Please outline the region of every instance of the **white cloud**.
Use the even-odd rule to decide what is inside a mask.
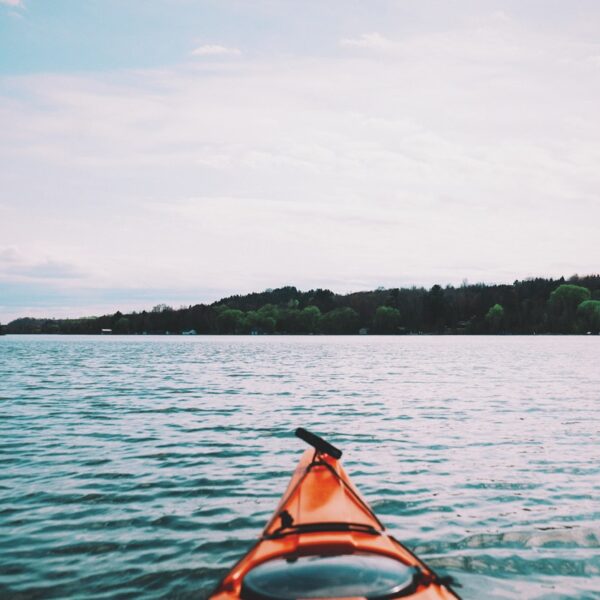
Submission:
[[[600,55],[596,55],[592,56],[587,57],[587,61],[591,64],[596,67],[600,67]]]
[[[82,270],[70,261],[53,258],[36,256],[35,252],[24,253],[14,246],[0,247],[0,281],[24,281],[65,280],[80,279],[86,276]]]
[[[20,255],[17,248],[13,247],[8,247],[0,248],[0,266],[4,263],[15,263],[20,261]]]
[[[361,287],[470,280],[509,281],[528,275],[565,275],[595,271],[600,260],[596,229],[599,218],[600,115],[596,109],[600,86],[588,57],[600,56],[600,48],[593,42],[530,31],[511,20],[495,18],[450,30],[418,32],[394,40],[370,33],[344,43],[345,48],[386,49],[386,53],[336,51],[335,56],[277,58],[272,54],[243,61],[198,61],[180,68],[82,76],[34,75],[2,81],[8,91],[0,100],[0,163],[0,205],[3,219],[4,277],[15,277],[12,247],[29,249],[21,277],[40,276],[48,259],[88,274],[86,282],[97,287],[168,287],[175,291],[198,285],[233,293],[291,283],[301,287],[330,286],[341,291]],[[64,287],[77,285],[76,278],[64,279]]]
[[[364,33],[356,38],[344,38],[340,40],[340,45],[346,47],[367,49],[376,50],[388,50],[397,47],[398,45],[381,34],[376,32],[369,33]]]
[[[24,5],[23,0],[0,0],[0,4],[3,4],[12,7],[23,7]]]
[[[238,56],[242,54],[240,49],[233,47],[228,47],[220,45],[212,44],[208,44],[197,47],[190,53],[194,56]]]
[[[82,271],[74,265],[68,262],[47,259],[42,262],[29,265],[23,265],[10,269],[8,273],[31,279],[80,279],[85,276]]]

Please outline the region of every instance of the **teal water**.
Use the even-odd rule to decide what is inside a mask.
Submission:
[[[251,546],[279,498],[304,446],[290,434],[299,424],[323,434],[345,451],[345,468],[388,528],[436,569],[457,578],[463,598],[600,598],[600,337],[83,337],[7,336],[0,339],[0,598],[205,598],[220,577]]]

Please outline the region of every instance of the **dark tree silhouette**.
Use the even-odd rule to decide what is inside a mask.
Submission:
[[[200,334],[356,334],[362,329],[375,333],[481,334],[492,333],[518,334],[569,333],[597,333],[600,328],[600,275],[576,276],[566,281],[563,277],[557,280],[540,278],[516,281],[511,285],[464,284],[458,287],[434,285],[429,291],[423,288],[379,288],[375,290],[339,295],[329,290],[319,289],[303,292],[292,286],[252,294],[232,296],[209,305],[199,304],[176,309],[161,303],[149,311],[127,314],[118,311],[112,315],[79,319],[37,319],[25,317],[11,321],[1,329],[4,333],[63,334],[99,334],[103,328],[119,334],[152,334],[177,333],[193,330]]]

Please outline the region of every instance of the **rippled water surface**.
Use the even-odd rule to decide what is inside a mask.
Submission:
[[[83,337],[8,336],[0,338],[0,598],[205,598],[222,574],[250,547],[279,498],[303,448],[290,432],[299,424],[323,434],[345,450],[345,468],[389,529],[441,573],[451,574],[460,582],[463,598],[600,598],[600,337]]]

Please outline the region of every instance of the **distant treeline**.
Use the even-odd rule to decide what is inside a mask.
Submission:
[[[600,332],[600,275],[555,279],[540,278],[516,281],[511,285],[464,284],[459,287],[435,285],[430,289],[416,287],[383,289],[340,295],[326,289],[319,289],[303,292],[291,286],[252,294],[231,296],[209,305],[201,304],[175,309],[161,304],[148,311],[75,319],[45,319],[23,318],[12,321],[3,328],[4,333],[23,333],[98,334],[102,332],[120,334],[178,334],[187,332],[202,334],[527,334]]]

